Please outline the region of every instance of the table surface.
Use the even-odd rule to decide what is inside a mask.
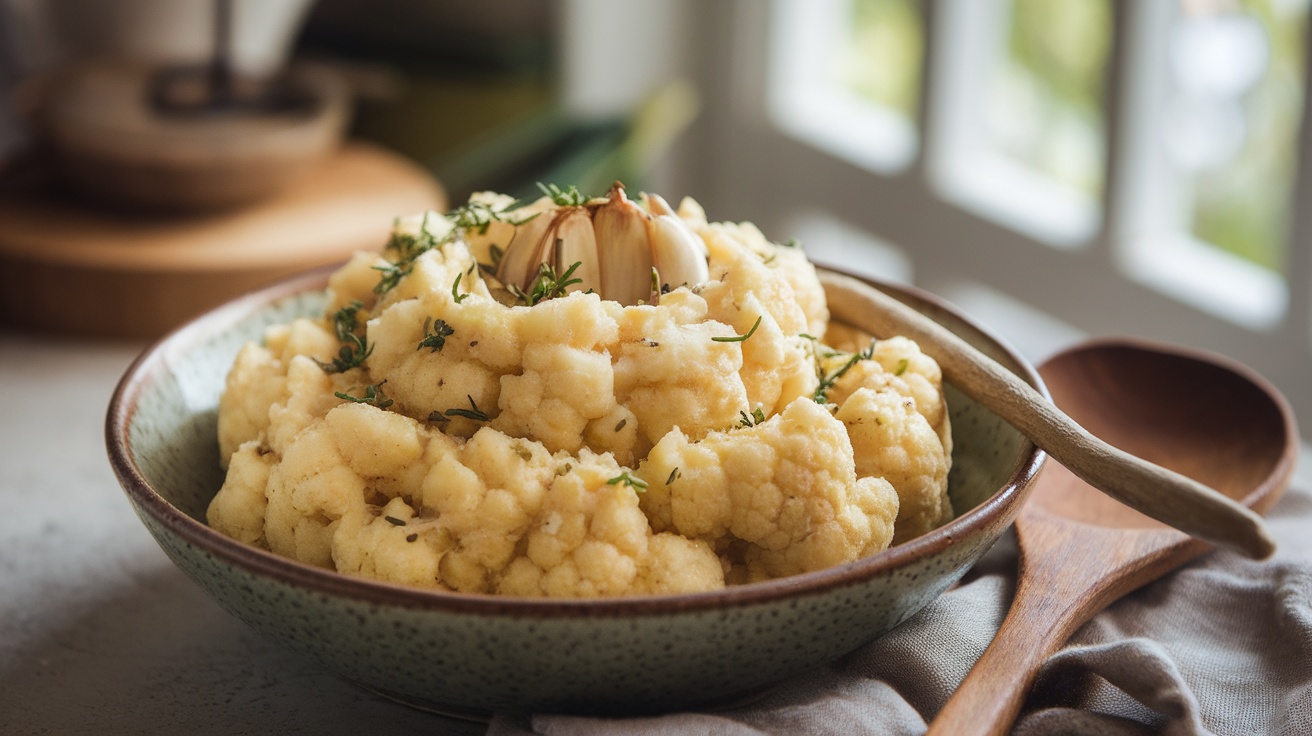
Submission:
[[[0,331],[0,554],[0,734],[155,733],[225,734],[245,732],[339,734],[410,732],[473,734],[483,732],[483,725],[443,718],[396,704],[346,682],[251,630],[224,611],[172,565],[131,510],[109,468],[103,442],[104,415],[112,388],[145,343],[77,340]],[[1306,479],[1309,465],[1304,461],[1298,475]]]
[[[0,536],[0,734],[159,733],[218,734],[249,733],[351,734],[393,732],[476,734],[483,726],[439,717],[388,701],[349,683],[254,632],[220,608],[169,561],[133,513],[111,471],[104,451],[103,422],[110,394],[122,373],[145,344],[48,338],[0,331]]]

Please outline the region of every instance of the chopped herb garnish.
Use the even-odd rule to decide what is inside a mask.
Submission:
[[[800,248],[801,244],[799,240],[795,237],[791,237],[786,241],[780,244],[785,247],[794,248]]]
[[[383,275],[373,289],[374,293],[381,295],[388,292],[397,286],[404,277],[409,275],[413,269],[413,261],[405,260],[383,266],[372,266]]]
[[[673,483],[681,474],[680,469],[676,467],[672,469],[665,482],[666,487],[667,486]]]
[[[406,542],[411,543],[415,542],[418,538],[419,535],[416,533],[410,533],[405,538]]]
[[[431,423],[447,423],[451,420],[439,410],[434,410],[428,414],[427,421]]]
[[[452,296],[456,304],[459,304],[464,299],[468,297],[469,293],[461,294],[457,291],[463,274],[457,274],[451,290]]]
[[[753,325],[747,333],[742,335],[738,335],[731,337],[712,337],[711,340],[718,342],[743,342],[750,338],[755,333],[761,322],[763,316],[758,316]]]
[[[739,423],[739,427],[749,428],[761,424],[766,420],[762,409],[759,405],[752,411],[750,415],[745,411],[739,411],[742,418]]]
[[[358,333],[360,328],[358,313],[363,309],[363,305],[359,300],[354,300],[335,312],[332,318],[334,332],[341,345],[337,357],[327,363],[316,361],[323,371],[330,373],[341,373],[361,365],[372,351],[372,346],[368,345],[364,337]]]
[[[386,408],[392,405],[393,401],[384,397],[381,390],[382,386],[387,381],[385,380],[379,383],[366,386],[363,397],[357,397],[341,392],[335,392],[334,394],[337,398],[354,403],[369,404],[381,409]]]
[[[394,517],[389,515],[385,515],[383,519],[395,526],[405,526],[408,524],[405,520]]]
[[[627,422],[627,418],[623,418],[615,425],[614,430],[615,432],[619,432],[626,426]]]
[[[637,477],[632,476],[628,471],[623,471],[620,475],[607,480],[607,485],[616,485],[622,483],[633,488],[638,492],[643,492],[647,490],[648,486],[647,482]]]
[[[896,376],[900,376],[904,374],[909,366],[909,359],[905,358],[899,360],[895,367],[894,374]]]
[[[544,184],[539,182],[537,186],[546,196],[550,197],[555,204],[562,207],[573,206],[582,206],[590,199],[581,193],[575,185],[570,185],[568,189],[562,189],[554,184]]]
[[[581,266],[581,262],[575,262],[561,275],[557,276],[554,268],[549,263],[542,263],[537,277],[533,283],[532,288],[526,293],[511,285],[510,289],[521,302],[528,306],[533,306],[541,302],[564,295],[568,286],[582,282],[581,278],[572,278],[574,272]]]
[[[829,403],[826,395],[829,389],[833,387],[840,378],[855,365],[862,360],[872,359],[875,343],[872,339],[871,344],[864,350],[854,354],[838,369],[827,375],[821,375],[819,384],[813,395],[813,400],[821,404]]]
[[[474,400],[471,395],[467,395],[471,409],[456,408],[446,409],[445,416],[458,416],[477,421],[490,421],[490,417],[478,408]]]
[[[424,336],[415,350],[421,350],[426,347],[432,352],[438,352],[444,347],[446,338],[454,334],[454,330],[442,319],[426,318],[424,326]]]

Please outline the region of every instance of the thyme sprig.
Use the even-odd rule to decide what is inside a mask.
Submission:
[[[360,326],[358,314],[365,306],[358,300],[354,300],[332,314],[332,322],[334,333],[341,345],[337,355],[329,362],[315,361],[325,373],[342,373],[361,365],[373,350],[373,346],[369,345],[363,335],[359,334]]]
[[[572,278],[573,274],[581,265],[581,261],[576,261],[562,274],[558,276],[554,268],[548,263],[542,263],[537,276],[528,292],[523,291],[513,285],[509,286],[511,293],[521,302],[528,306],[533,306],[541,302],[564,295],[568,286],[582,282],[581,278]]]
[[[555,204],[561,207],[582,206],[590,199],[578,190],[576,185],[571,185],[565,190],[554,184],[544,184],[538,181],[537,186],[546,196],[550,197]]]
[[[367,404],[383,409],[391,406],[394,402],[382,394],[382,387],[386,382],[386,378],[377,384],[373,384],[366,386],[362,397],[358,397],[342,392],[335,392],[334,394],[337,398],[354,403]]]
[[[457,416],[467,418],[472,420],[485,422],[490,421],[490,417],[477,406],[471,395],[467,395],[471,409],[454,408],[447,409],[444,414],[449,417]]]
[[[428,225],[430,213],[425,212],[417,233],[394,232],[385,247],[385,251],[395,251],[397,259],[388,265],[372,267],[382,273],[379,283],[374,288],[374,292],[381,295],[396,287],[402,279],[411,273],[415,262],[423,253],[453,241],[463,233],[474,232],[485,235],[493,222],[504,222],[517,226],[531,220],[536,214],[521,218],[516,218],[510,214],[523,205],[524,201],[517,201],[505,207],[497,208],[483,202],[470,202],[443,215],[453,225],[446,234],[439,238],[430,231]],[[499,260],[499,250],[494,246],[493,260]],[[495,262],[490,271],[495,272]]]
[[[746,334],[729,337],[721,337],[717,336],[711,338],[712,341],[721,342],[743,342],[750,338],[755,333],[761,322],[763,316],[759,316]]]
[[[425,336],[418,344],[416,351],[429,348],[431,352],[438,352],[444,347],[446,338],[454,334],[454,329],[441,319],[430,318],[425,319],[423,330]]]
[[[627,471],[623,471],[620,475],[610,478],[605,482],[609,485],[613,485],[624,484],[632,488],[639,493],[644,492],[648,489],[648,483],[644,480],[638,477],[633,476]]]
[[[452,286],[451,292],[453,299],[456,304],[460,304],[463,300],[469,296],[468,292],[462,294],[458,291],[460,282],[464,274],[457,274]]]
[[[819,361],[816,368],[820,378],[819,383],[813,395],[813,400],[821,404],[828,404],[827,391],[834,386],[841,377],[859,362],[872,359],[876,341],[872,340],[870,345],[862,351],[852,354],[842,366],[826,375],[821,372]]]

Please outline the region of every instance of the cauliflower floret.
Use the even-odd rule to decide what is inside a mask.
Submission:
[[[897,544],[934,529],[952,518],[953,512],[947,492],[948,461],[938,437],[926,419],[917,411],[914,399],[888,391],[878,391],[862,387],[845,399],[834,416],[845,425],[853,446],[857,476],[883,478],[896,490],[899,500],[896,529],[892,542]]]
[[[238,451],[232,455],[227,465],[228,471],[223,484],[207,509],[207,523],[221,533],[248,544],[267,548],[265,537],[265,517],[267,506],[266,489],[273,459],[267,450],[261,450],[258,440],[252,440],[242,445]]]
[[[511,595],[565,597],[586,597],[659,592],[688,592],[713,589],[724,586],[723,571],[718,558],[708,545],[669,535],[653,536],[630,479],[609,456],[583,451],[569,472],[556,476],[534,527],[527,537],[526,554],[511,562],[499,584],[498,592]]]
[[[269,408],[285,393],[286,369],[265,347],[250,342],[240,350],[225,380],[225,390],[220,398],[218,424],[221,465],[224,469],[229,468],[230,458],[242,445],[257,440],[269,425]]]
[[[540,443],[512,437],[490,428],[482,428],[463,444],[450,438],[440,442],[435,438],[428,458],[429,470],[422,482],[422,506],[451,537],[452,546],[441,562],[440,581],[449,588],[466,592],[492,592],[497,578],[515,556],[523,538],[538,515],[545,495],[558,469],[552,457]]]
[[[719,549],[732,547],[735,541],[746,543],[742,559],[748,579],[764,579],[814,570],[854,560],[886,547],[891,539],[899,501],[889,483],[876,478],[856,478],[850,443],[843,425],[812,400],[799,398],[780,414],[754,426],[712,433],[699,442],[690,442],[677,428],[655,446],[638,471],[650,488],[641,500],[656,529],[706,541]]]
[[[942,372],[937,362],[922,353],[916,343],[908,338],[899,336],[873,341],[870,360],[858,362],[838,379],[826,395],[833,403],[842,404],[850,394],[862,387],[892,392],[912,399],[918,412],[926,419],[939,438],[945,454],[950,463],[952,446],[950,422],[942,387]]]
[[[608,345],[614,345],[618,337],[618,326],[610,311],[595,294],[577,293],[540,304],[528,311],[521,324],[525,343],[522,355],[522,374],[502,376],[498,416],[492,426],[516,436],[535,438],[552,451],[577,452],[583,445],[587,425],[594,420],[612,417],[617,409],[614,374]]]
[[[402,498],[393,498],[377,514],[367,507],[356,508],[342,517],[333,533],[332,555],[336,568],[339,572],[396,583],[432,587],[439,580],[438,567],[449,542],[448,538],[428,525],[411,525],[415,518],[414,511]]]
[[[496,416],[502,375],[512,368],[495,360],[499,353],[522,350],[514,313],[488,299],[471,298],[440,309],[426,297],[397,302],[369,323],[368,338],[373,348],[369,364],[374,381],[386,381],[386,396],[395,402],[393,409],[416,419],[447,422],[449,432],[463,436],[473,435],[480,423],[456,412],[468,410]]]
[[[741,411],[750,405],[740,374],[743,359],[740,343],[726,340],[737,337],[730,326],[705,319],[705,301],[683,288],[666,295],[660,306],[638,306],[624,308],[615,353],[614,377],[616,398],[637,417],[639,437],[634,453],[639,456],[677,425],[689,436],[698,437],[708,431],[734,426]]]

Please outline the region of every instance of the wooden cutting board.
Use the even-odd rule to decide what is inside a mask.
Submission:
[[[197,215],[147,214],[108,209],[78,198],[57,186],[7,187],[0,191],[0,324],[26,329],[101,337],[153,339],[188,319],[234,297],[295,273],[343,261],[357,250],[380,250],[396,216],[448,208],[444,189],[428,172],[409,160],[370,144],[352,141],[270,199],[235,211]]]

